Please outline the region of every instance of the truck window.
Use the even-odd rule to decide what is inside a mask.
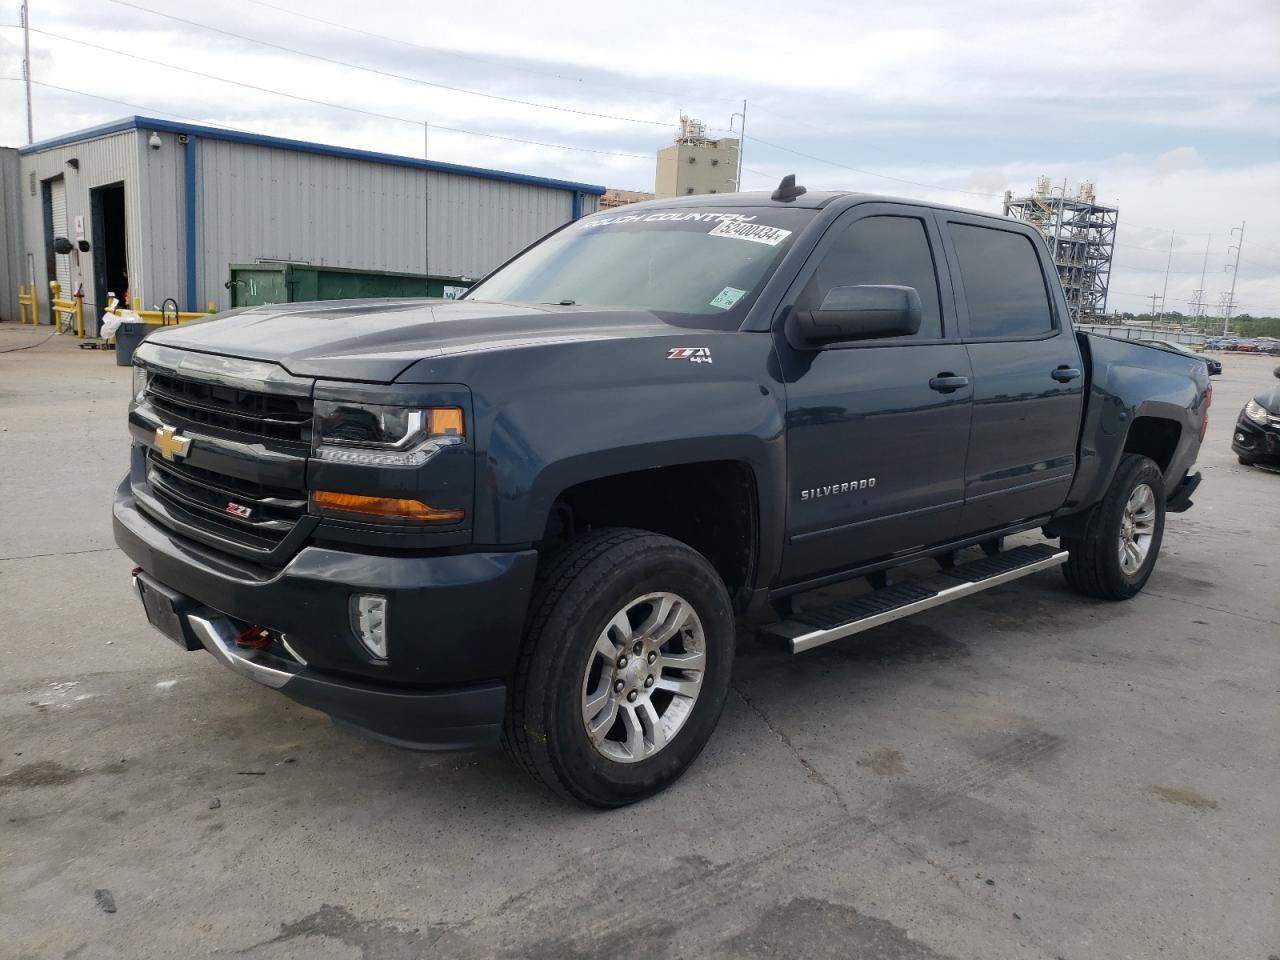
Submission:
[[[848,226],[828,250],[800,297],[801,309],[816,309],[833,286],[890,284],[910,286],[916,289],[921,299],[923,316],[920,328],[914,337],[871,341],[872,346],[903,340],[940,338],[942,334],[937,280],[934,261],[923,222],[919,218],[898,216],[872,216],[857,220]]]
[[[625,207],[586,217],[545,239],[485,279],[466,296],[468,300],[567,305],[600,309],[652,311],[670,322],[728,330],[738,327],[779,261],[816,214],[814,210],[738,207],[721,209],[700,206],[629,210]]]
[[[1039,260],[1030,238],[1022,234],[998,229],[951,223],[949,227],[959,262],[962,286],[969,314],[969,336],[976,338],[1013,338],[1036,337],[1051,332],[1054,326],[1046,288]]]

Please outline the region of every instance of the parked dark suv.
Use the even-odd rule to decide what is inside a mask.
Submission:
[[[1259,393],[1245,405],[1238,418],[1231,447],[1237,453],[1240,464],[1264,463],[1270,465],[1280,466],[1280,385]],[[1280,366],[1274,372],[1276,377],[1280,379]]]

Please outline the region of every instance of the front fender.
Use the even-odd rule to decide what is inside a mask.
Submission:
[[[693,332],[687,336],[627,342],[576,344],[532,358],[518,374],[503,378],[495,357],[471,380],[475,405],[477,456],[474,529],[476,543],[526,544],[542,538],[552,506],[563,491],[583,482],[660,467],[724,460],[743,463],[753,472],[761,508],[761,568],[780,553],[779,534],[785,502],[785,396],[768,334]],[[710,350],[711,364],[667,359],[672,348],[704,345]]]

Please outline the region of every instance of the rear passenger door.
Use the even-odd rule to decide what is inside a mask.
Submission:
[[[779,330],[775,337],[787,392],[788,468],[787,540],[780,579],[795,583],[953,537],[961,523],[965,453],[968,441],[971,398],[967,352],[959,338],[937,227],[930,212],[904,204],[858,204],[832,224],[796,280],[793,309],[815,309],[833,286],[893,284],[916,288],[924,310],[921,327],[915,336],[834,343],[822,349],[796,349]]]
[[[1054,288],[1056,271],[1043,240],[1018,228],[1004,229],[993,219],[939,213],[973,380],[974,398],[965,481],[964,527],[969,534],[1050,513],[1063,503],[1075,473],[1084,381],[1081,354],[1065,313],[1065,304]]]

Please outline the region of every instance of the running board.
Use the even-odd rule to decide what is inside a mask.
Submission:
[[[801,611],[790,619],[766,625],[759,630],[765,636],[786,641],[793,653],[800,653],[813,648],[1021,578],[1066,562],[1069,553],[1046,544],[1020,546],[1004,553],[956,566],[924,581],[906,582],[824,607]]]

